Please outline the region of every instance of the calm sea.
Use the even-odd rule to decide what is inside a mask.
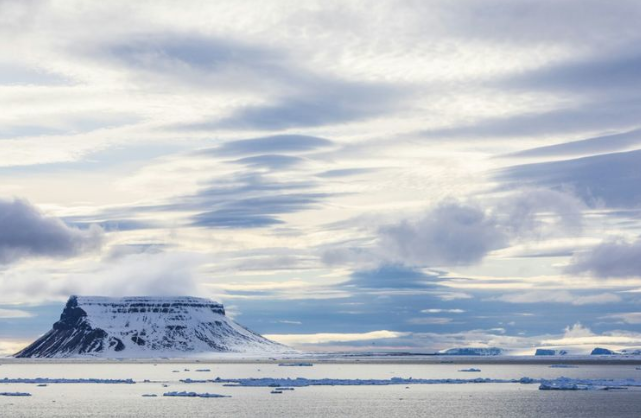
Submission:
[[[633,389],[618,391],[538,391],[538,385],[507,384],[423,385],[326,387],[305,387],[273,395],[270,388],[226,387],[216,383],[196,384],[179,383],[180,378],[198,379],[260,377],[291,377],[352,379],[389,379],[393,377],[434,379],[483,377],[501,379],[527,377],[542,378],[568,377],[598,379],[641,379],[641,371],[630,365],[584,365],[566,369],[550,368],[546,365],[477,365],[482,371],[478,373],[462,373],[457,370],[476,365],[433,364],[317,364],[312,367],[280,367],[276,364],[211,364],[203,363],[185,364],[4,364],[0,365],[0,378],[66,378],[135,379],[137,384],[51,384],[43,388],[33,384],[0,384],[0,392],[29,392],[33,396],[22,398],[0,396],[0,414],[1,418],[80,417],[327,417],[598,417],[641,417],[641,390]],[[162,397],[163,392],[186,391],[216,393],[232,397],[215,399]],[[142,394],[157,394],[155,399]],[[196,369],[211,369],[208,373]],[[145,378],[153,382],[142,383]]]

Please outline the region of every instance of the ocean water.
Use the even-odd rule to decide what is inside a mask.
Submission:
[[[201,363],[160,364],[88,363],[59,364],[37,363],[7,363],[0,365],[0,378],[67,378],[134,379],[137,384],[53,384],[43,387],[32,384],[0,384],[0,392],[30,392],[32,397],[0,397],[0,414],[1,418],[82,417],[354,417],[605,417],[641,417],[641,389],[606,391],[539,391],[537,383],[528,385],[507,383],[366,386],[321,386],[303,387],[277,394],[271,394],[271,387],[227,387],[217,383],[184,384],[179,379],[198,379],[268,377],[359,379],[389,379],[393,377],[433,379],[452,378],[472,379],[477,377],[503,379],[527,377],[552,379],[561,376],[590,379],[641,379],[641,371],[632,365],[580,365],[576,368],[551,368],[547,365],[494,364],[317,364],[312,367],[280,367],[276,364],[250,363],[225,364]],[[231,397],[210,399],[162,397],[167,391],[184,391],[215,393]],[[482,370],[478,373],[464,373],[457,370],[476,366]],[[156,398],[143,397],[142,394],[157,394]],[[197,372],[196,369],[210,369],[210,372]]]

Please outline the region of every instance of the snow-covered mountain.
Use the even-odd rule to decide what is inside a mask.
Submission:
[[[118,298],[70,296],[59,320],[49,332],[15,355],[15,357],[59,358],[64,357],[111,357],[126,358],[187,356],[202,353],[223,352],[261,354],[292,352],[289,348],[260,336],[226,317],[223,305],[204,298],[186,297],[130,297]]]

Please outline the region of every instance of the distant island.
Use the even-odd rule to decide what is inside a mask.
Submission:
[[[207,299],[192,297],[127,297],[119,298],[71,296],[66,304],[59,321],[54,324],[52,329],[29,346],[14,355],[18,358],[71,358],[75,357],[124,358],[145,358],[176,357],[215,352],[262,354],[293,352],[290,348],[265,338],[226,317],[223,305]]]

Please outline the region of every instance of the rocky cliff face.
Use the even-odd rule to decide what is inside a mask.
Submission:
[[[255,354],[292,351],[245,328],[226,317],[223,305],[207,299],[190,297],[132,297],[116,298],[71,296],[58,320],[50,331],[14,356],[22,357],[62,358],[67,357],[109,357],[128,358],[172,356],[177,357],[201,353],[228,352]]]

